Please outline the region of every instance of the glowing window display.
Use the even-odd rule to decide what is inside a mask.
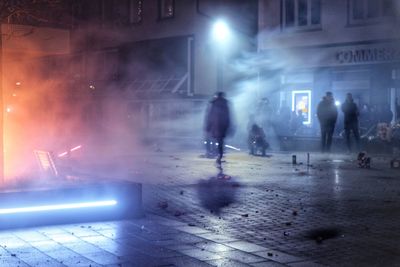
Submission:
[[[310,111],[311,105],[311,90],[294,90],[296,91],[292,91],[292,111],[296,111],[297,114],[300,109],[302,112],[302,116],[304,116],[304,120],[303,124],[308,125],[311,123],[311,109]]]

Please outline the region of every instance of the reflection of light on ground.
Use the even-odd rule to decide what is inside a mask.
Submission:
[[[334,171],[335,179],[335,184],[339,184],[340,182],[339,172],[336,168]]]
[[[70,203],[55,205],[34,206],[30,207],[10,208],[0,209],[0,214],[6,214],[21,213],[30,212],[49,211],[56,210],[73,209],[77,209],[93,207],[110,206],[116,205],[118,201],[112,200],[109,200],[105,201],[88,202],[76,203]]]
[[[12,236],[10,232],[4,232],[0,234],[0,238],[1,246],[4,248],[10,249],[28,247],[29,245],[29,244],[21,239],[13,235]]]

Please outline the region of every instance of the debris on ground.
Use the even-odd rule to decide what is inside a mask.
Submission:
[[[299,213],[295,210],[293,210],[292,215],[297,216],[298,214]]]
[[[270,257],[273,257],[273,253],[269,252],[266,254]]]
[[[180,195],[183,195],[184,193],[184,191],[182,189],[180,192]]]
[[[168,202],[166,201],[159,201],[157,206],[162,209],[167,209],[168,207]]]
[[[285,225],[287,226],[291,226],[293,224],[290,222],[286,222]]]
[[[180,211],[176,211],[174,214],[175,217],[178,217],[185,214],[185,213]]]
[[[249,214],[243,214],[240,216],[245,217],[249,217]]]
[[[193,227],[197,226],[196,225],[192,223],[188,223],[188,226]]]
[[[289,233],[285,231],[283,233],[284,236],[289,236]]]

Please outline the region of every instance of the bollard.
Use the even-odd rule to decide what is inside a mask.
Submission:
[[[310,166],[310,153],[307,153],[307,166]]]
[[[400,169],[400,159],[396,159],[396,158],[392,160],[391,159],[390,165],[392,169]]]
[[[295,164],[293,165],[297,164],[297,160],[296,155],[292,155],[292,164]]]

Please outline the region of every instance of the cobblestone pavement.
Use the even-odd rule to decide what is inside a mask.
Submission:
[[[310,155],[310,166],[306,167],[306,153],[297,153],[299,165],[291,165],[291,154],[274,153],[266,157],[253,157],[241,152],[228,154],[223,168],[228,179],[217,179],[213,160],[200,157],[201,151],[183,152],[170,150],[118,158],[97,171],[106,176],[112,176],[143,182],[143,199],[146,215],[143,219],[51,226],[16,230],[0,231],[0,266],[322,266],[400,266],[399,240],[400,170],[391,170],[387,158],[373,157],[372,169],[359,169],[354,161],[355,155],[325,155],[314,153]]]
[[[228,181],[220,181],[212,178],[215,171],[212,166],[213,160],[200,158],[195,154],[170,155],[170,161],[159,160],[160,168],[165,167],[161,175],[167,178],[166,182],[145,187],[145,198],[146,208],[154,213],[198,226],[219,234],[255,244],[275,251],[321,264],[332,266],[400,266],[400,254],[398,243],[400,239],[399,229],[400,217],[400,170],[390,169],[389,158],[373,157],[372,169],[359,169],[355,160],[356,155],[325,155],[316,153],[310,154],[310,167],[306,167],[307,153],[297,154],[299,165],[291,165],[291,154],[273,154],[266,158],[249,156],[243,153],[230,154],[226,157],[225,172],[233,177]],[[172,165],[175,169],[167,168],[167,164]],[[168,202],[168,207],[159,205]],[[266,255],[261,252],[256,255]]]

